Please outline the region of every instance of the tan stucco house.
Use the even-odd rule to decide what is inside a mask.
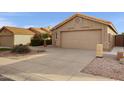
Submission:
[[[107,21],[97,18],[81,14],[76,14],[74,15],[57,25],[50,30],[54,33],[52,33],[52,39],[53,45],[57,47],[68,48],[73,48],[86,49],[95,50],[96,48],[96,44],[103,44],[103,46],[104,50],[108,50],[112,49],[112,48],[115,44],[115,36],[117,33],[117,31],[113,24],[111,22]]]
[[[22,28],[20,28],[14,27],[5,26],[1,28],[0,31],[0,46],[5,47],[12,47],[16,45],[23,44],[25,45],[30,43],[31,42],[31,38],[33,37],[35,33],[32,32],[32,31]]]

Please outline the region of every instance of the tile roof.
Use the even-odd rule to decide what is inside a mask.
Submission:
[[[4,29],[6,29],[13,33],[13,34],[18,35],[32,35],[36,34],[31,31],[27,29],[23,28],[13,27],[5,26],[1,28],[1,30]]]
[[[30,27],[29,30],[30,30],[37,33],[42,33],[40,34],[45,33],[50,33],[50,30],[46,28],[38,28]]]
[[[60,27],[69,21],[76,17],[80,17],[90,20],[94,21],[107,25],[113,29],[115,33],[116,32],[117,34],[117,31],[113,24],[112,23],[112,22],[101,19],[95,17],[89,16],[82,14],[76,13],[78,14],[75,14],[64,21],[52,28],[51,31]]]
[[[32,27],[28,29],[30,30],[37,33],[46,33],[46,31],[41,29],[42,28],[35,28]]]

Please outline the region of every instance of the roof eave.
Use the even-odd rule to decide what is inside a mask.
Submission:
[[[118,34],[117,30],[113,24],[108,25],[113,29],[116,34]]]
[[[78,16],[78,17],[82,17],[88,19],[99,22],[100,23],[110,26],[114,31],[117,35],[118,34],[116,29],[112,23],[111,22],[100,19],[93,17],[82,14],[78,14],[80,13],[73,15],[64,21],[60,23],[51,29],[51,31],[52,31],[58,28],[63,25],[67,22]]]

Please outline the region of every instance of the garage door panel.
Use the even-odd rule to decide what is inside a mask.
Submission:
[[[66,32],[61,32],[61,47],[66,48],[74,48],[89,49],[96,49],[96,45],[97,43],[101,43],[101,31],[76,31],[68,32],[70,31]]]

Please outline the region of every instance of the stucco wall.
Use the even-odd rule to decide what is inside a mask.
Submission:
[[[83,18],[77,17],[76,17],[70,21],[66,23],[62,26],[57,29],[57,31],[62,31],[73,30],[77,30],[78,29],[79,30],[93,28],[91,29],[95,28],[94,29],[98,28],[96,29],[101,29],[103,26],[104,25],[97,22],[89,20]]]
[[[33,35],[14,35],[14,45],[24,44],[25,45],[30,43],[31,41],[31,37],[32,39]]]
[[[113,31],[114,30],[109,27],[107,27],[107,37],[108,49],[111,49],[115,44],[115,37],[116,33]]]
[[[0,36],[0,46],[5,47],[13,47],[14,46],[14,42],[13,44],[14,40],[13,36]]]
[[[1,46],[5,47],[3,46],[8,47],[13,47],[14,43],[13,33],[7,30],[8,29],[3,29],[0,33],[0,46]]]
[[[14,47],[12,46],[16,45],[23,44],[25,45],[30,43],[31,41],[31,37],[32,39],[33,35],[12,35],[14,34],[6,29],[3,29],[0,33],[0,46]]]
[[[63,31],[76,31],[81,30],[96,29],[101,29],[102,32],[100,33],[102,33],[101,38],[101,39],[105,50],[107,48],[106,41],[107,41],[106,37],[107,33],[107,27],[106,29],[107,26],[103,24],[93,21],[85,19],[78,17],[75,18],[67,23],[64,24],[64,25],[60,27],[55,30],[53,30],[53,37],[52,35],[53,39],[53,45],[60,47],[60,42],[61,38],[60,35],[61,37],[60,32]],[[56,32],[57,34],[57,39],[56,36]]]
[[[12,35],[14,34],[6,29],[4,29],[0,32],[0,35],[4,36],[2,35],[8,35],[6,36],[11,35]]]

